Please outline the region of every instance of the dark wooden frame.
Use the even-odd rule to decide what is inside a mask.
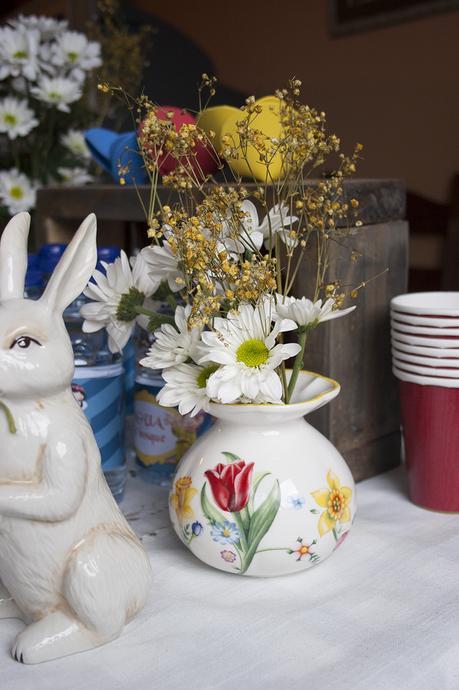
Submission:
[[[350,4],[359,4],[348,0],[329,0],[329,25],[331,35],[337,37],[360,31],[374,30],[425,17],[430,15],[459,9],[459,0],[409,0],[405,2],[401,0],[366,0],[363,13],[358,8],[344,7]]]

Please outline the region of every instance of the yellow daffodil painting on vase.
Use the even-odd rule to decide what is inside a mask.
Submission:
[[[336,541],[340,543],[346,533],[343,533],[342,524],[351,521],[351,514],[349,505],[352,498],[352,490],[348,487],[342,486],[338,477],[331,470],[327,474],[327,481],[328,487],[314,491],[311,495],[319,506],[325,509],[320,516],[318,524],[318,530],[321,537],[332,531]]]

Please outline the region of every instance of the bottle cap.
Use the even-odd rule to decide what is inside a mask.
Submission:
[[[97,255],[98,259],[96,268],[100,271],[105,274],[105,270],[101,262],[112,263],[120,256],[120,247],[114,245],[109,246],[99,246],[97,250]]]
[[[42,246],[38,255],[38,264],[40,269],[45,273],[50,274],[54,269],[65,250],[67,245],[63,243],[50,243]]]

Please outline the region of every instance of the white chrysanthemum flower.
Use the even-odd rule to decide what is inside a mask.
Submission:
[[[26,15],[19,14],[16,18],[11,20],[8,22],[10,26],[16,29],[24,29],[27,31],[34,30],[38,30],[41,36],[42,40],[49,40],[61,32],[66,30],[68,26],[68,22],[65,20],[58,20],[54,18],[46,16]]]
[[[61,179],[61,184],[64,186],[82,186],[94,181],[94,177],[83,167],[59,167],[57,171]]]
[[[26,30],[22,27],[14,28],[6,26],[0,28],[0,80],[10,77],[24,76],[28,80],[34,81],[37,77],[39,70],[38,56],[39,48],[40,35],[38,30]]]
[[[32,209],[35,205],[36,199],[36,188],[26,175],[14,168],[7,171],[0,171],[0,201],[2,205],[6,206],[10,214],[14,214]]]
[[[229,314],[227,318],[214,318],[213,331],[202,332],[203,354],[198,363],[213,362],[223,365],[208,378],[207,391],[209,397],[223,403],[232,403],[242,399],[255,402],[281,403],[282,387],[280,379],[275,370],[283,361],[297,354],[301,349],[299,344],[276,344],[276,339],[279,333],[296,329],[296,324],[290,320],[278,320],[272,325],[271,303],[267,300],[258,306],[242,305],[237,314]]]
[[[263,243],[263,234],[259,225],[259,219],[257,210],[254,204],[249,200],[243,200],[240,206],[241,210],[244,214],[243,218],[236,221],[229,218],[225,219],[222,224],[222,241],[219,250],[225,250],[229,253],[235,253],[240,254],[247,250],[252,251],[260,249]]]
[[[76,158],[83,160],[90,160],[91,156],[90,152],[86,144],[83,132],[75,129],[69,129],[66,133],[62,135],[60,140],[62,145]]]
[[[25,136],[35,127],[39,124],[38,120],[34,117],[34,111],[28,107],[28,102],[24,99],[19,99],[12,97],[6,97],[0,101],[0,133],[6,133],[10,140]]]
[[[163,280],[166,280],[170,289],[175,292],[183,288],[184,282],[183,273],[179,270],[177,258],[171,249],[169,244],[166,240],[162,246],[154,246],[148,247],[143,250],[145,260],[148,264],[152,280],[157,282],[157,288]]]
[[[74,102],[80,99],[82,94],[81,85],[72,79],[61,77],[54,77],[42,76],[39,80],[38,85],[32,88],[31,92],[34,97],[40,101],[47,103],[55,107],[62,112],[70,112],[69,104]]]
[[[300,299],[293,297],[288,297],[281,295],[277,295],[277,301],[275,310],[279,318],[283,319],[287,318],[293,320],[299,326],[315,326],[322,322],[337,318],[345,315],[353,311],[357,307],[353,306],[345,309],[338,309],[334,308],[335,302],[331,297],[324,302],[320,299],[314,302],[304,297]]]
[[[78,79],[84,79],[85,75],[84,73],[102,65],[101,52],[101,45],[97,42],[89,41],[86,36],[82,33],[74,31],[66,31],[61,33],[52,47],[51,60],[53,64],[71,74]]]
[[[137,255],[130,258],[130,263],[133,273],[133,278],[135,286],[148,297],[151,297],[156,291],[159,285],[158,281],[152,278],[149,272],[149,266],[145,258],[148,254],[148,247],[144,247]]]
[[[149,350],[146,356],[140,362],[143,366],[154,369],[165,369],[187,361],[188,359],[197,360],[202,328],[194,327],[189,329],[188,324],[188,320],[191,313],[191,306],[187,305],[186,307],[177,306],[174,317],[176,326],[169,324],[163,324],[154,333],[156,339]]]
[[[273,244],[275,240],[275,236],[277,233],[287,246],[294,248],[298,243],[297,239],[290,237],[290,231],[292,224],[298,220],[298,217],[289,215],[289,208],[284,202],[273,206],[263,220],[260,226],[260,230],[262,233],[266,244],[268,245],[270,241],[270,237]]]
[[[111,264],[104,264],[106,275],[96,269],[93,276],[96,283],[89,283],[84,293],[88,298],[94,301],[82,306],[80,313],[84,319],[83,332],[95,332],[105,327],[107,331],[109,349],[113,352],[121,352],[129,340],[136,323],[137,315],[136,307],[141,307],[147,295],[142,290],[144,283],[139,275],[141,266],[137,269],[137,261],[132,271],[128,258],[123,250],[120,256]]]
[[[162,376],[166,383],[156,396],[160,405],[168,407],[173,407],[178,406],[179,413],[184,415],[189,413],[192,418],[202,410],[209,411],[209,399],[206,392],[206,383],[209,376],[214,373],[218,365],[212,364],[205,366],[198,366],[194,364],[182,364],[169,368],[163,372]]]

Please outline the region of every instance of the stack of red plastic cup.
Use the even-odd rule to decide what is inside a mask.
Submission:
[[[408,472],[410,496],[414,503],[429,509],[448,512],[459,512],[459,292],[432,292],[401,295],[391,299],[391,325],[393,372],[400,382],[400,396],[406,463]]]

